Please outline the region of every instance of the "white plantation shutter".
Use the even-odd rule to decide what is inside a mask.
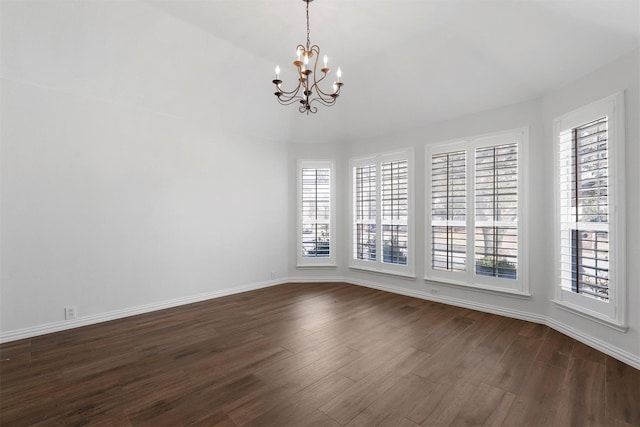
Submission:
[[[526,214],[527,199],[525,183],[527,172],[526,160],[528,149],[528,127],[478,136],[426,147],[427,177],[427,195],[426,260],[425,279],[520,295],[529,295],[528,280]]]
[[[466,174],[466,151],[459,151],[435,154],[431,158],[431,267],[436,270],[455,271],[466,271],[466,265]]]
[[[408,160],[403,160],[382,163],[381,170],[382,204],[382,234],[383,256],[382,261],[386,263],[407,265],[408,225]]]
[[[573,292],[592,297],[605,302],[609,300],[609,180],[608,120],[604,117],[598,120],[564,131],[559,135],[560,185],[560,277],[562,287]]]
[[[375,164],[354,167],[354,254],[354,258],[361,260],[376,261],[376,228],[377,206],[377,169]]]
[[[391,153],[386,153],[350,161],[352,184],[352,219],[351,242],[352,254],[349,267],[410,277],[414,277],[412,226],[412,155],[413,151],[409,149]]]
[[[335,212],[333,204],[333,161],[318,161],[298,160],[298,204],[297,239],[298,245],[297,262],[298,266],[330,266],[335,265],[334,236],[333,224]]]
[[[302,168],[302,235],[303,257],[329,257],[330,253],[330,227],[331,207],[330,168]]]
[[[477,148],[475,153],[475,256],[476,274],[512,279],[517,278],[518,253],[518,143],[497,146],[492,146]]]
[[[563,115],[554,121],[556,174],[556,289],[554,302],[561,308],[591,319],[620,331],[625,331],[627,326],[626,281],[625,175],[624,92],[619,92]]]

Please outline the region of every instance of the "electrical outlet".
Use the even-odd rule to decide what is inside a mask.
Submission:
[[[273,280],[276,278],[276,273],[275,271],[271,271],[270,274],[270,279]]]
[[[70,307],[65,307],[65,320],[71,320],[76,319],[76,307],[74,306],[68,306]]]
[[[430,293],[434,295],[438,295],[440,294],[440,290],[437,288],[431,288],[430,291]]]

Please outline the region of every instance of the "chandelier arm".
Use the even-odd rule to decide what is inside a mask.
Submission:
[[[298,84],[293,90],[289,91],[284,90],[281,86],[276,85],[279,92],[285,95],[290,95],[295,96],[300,90],[302,86],[306,89],[307,84],[303,84],[306,80],[301,71],[302,63],[298,58],[294,63],[298,72]],[[304,51],[305,47],[300,43],[296,48],[296,52]]]
[[[329,105],[335,103],[335,99],[337,99],[332,97],[330,98],[325,98],[318,96],[317,96],[312,99],[310,99],[309,103],[316,102],[320,103],[324,105]]]
[[[316,79],[317,71],[317,65],[320,58],[320,49],[318,45],[311,46],[311,51],[316,53],[316,60],[314,64],[314,83],[312,86],[316,91],[320,97],[324,99],[327,102],[335,103],[335,97],[331,95],[336,95],[340,92],[341,84],[334,92],[328,93],[323,91],[320,87],[319,83],[323,81],[329,74],[323,71],[323,75],[320,79]]]
[[[295,98],[299,95],[298,94],[300,90],[300,85],[298,85],[298,87],[294,90],[289,92],[285,91],[284,92],[281,88],[277,87],[278,91],[275,94],[278,99],[283,101],[286,102]]]
[[[283,96],[277,97],[279,101],[280,102],[286,104],[284,105],[289,105],[289,104],[303,99],[303,97],[299,95],[292,95],[294,96],[282,97]]]
[[[323,81],[326,78],[327,74],[324,74],[321,78],[316,80],[315,75],[314,78],[314,82],[313,86],[315,86],[319,87],[319,83]]]
[[[315,85],[314,84],[316,91],[321,98],[326,99],[327,99],[331,98],[334,99],[338,97],[341,89],[341,85],[331,93],[327,93],[321,90],[319,86]]]
[[[314,84],[316,91],[321,98],[335,98],[331,95],[338,94],[339,92],[339,88],[337,91],[329,93],[325,93],[325,92],[321,90],[317,84]]]
[[[303,100],[303,98],[298,96],[299,97],[295,97],[284,100],[278,98],[278,102],[282,105],[290,105]]]
[[[300,91],[301,87],[304,87],[300,78],[298,81],[298,85],[291,91],[287,91],[283,89],[278,85],[276,85],[277,90],[281,93],[281,97],[283,95],[291,96],[292,97],[296,96],[299,91]]]
[[[339,90],[335,92],[331,93],[326,93],[321,90],[318,86],[314,85],[316,92],[317,96],[313,99],[320,99],[324,101],[325,102],[329,102],[334,103],[336,98],[337,98]]]
[[[313,87],[319,88],[318,83],[325,79],[328,74],[325,72],[323,72],[323,76],[319,79],[316,79],[318,62],[320,59],[320,49],[318,45],[315,45],[311,47],[311,52],[315,53],[316,57],[314,64],[313,77],[314,82]]]
[[[326,100],[322,98],[314,98],[314,99],[310,101],[310,104],[314,102],[317,102],[325,106],[331,106],[334,104],[335,104],[337,98],[333,98],[330,100]]]
[[[278,88],[280,92],[284,95],[290,95],[295,96],[300,90],[301,85],[299,84],[294,90],[290,91],[285,91],[280,88]]]

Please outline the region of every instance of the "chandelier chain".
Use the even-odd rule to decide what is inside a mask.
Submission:
[[[306,5],[306,14],[307,34],[307,39],[306,50],[308,51],[310,47],[310,34],[309,15],[309,3],[307,0]]]

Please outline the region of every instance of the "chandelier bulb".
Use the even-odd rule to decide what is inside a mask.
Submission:
[[[275,69],[276,77],[276,79],[279,79],[280,69],[279,65],[277,65]]]
[[[340,67],[339,67],[336,74],[337,76],[337,82],[339,82],[342,75],[342,72]]]
[[[324,63],[324,68],[327,68],[328,59],[327,55],[324,55],[324,59],[323,57]]]

